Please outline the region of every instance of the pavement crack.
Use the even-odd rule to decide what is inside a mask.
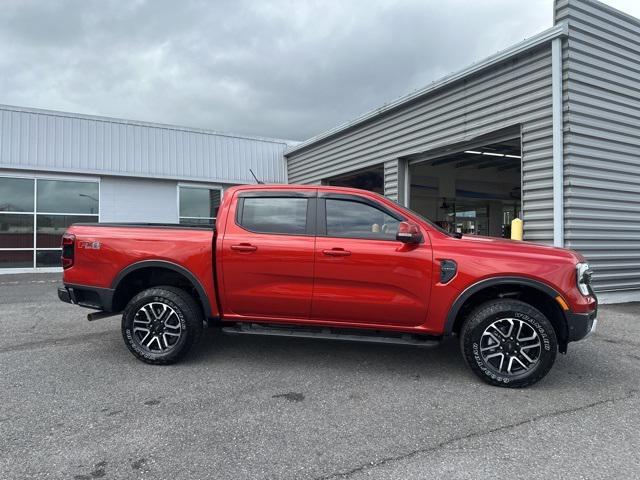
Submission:
[[[326,476],[315,477],[315,480],[329,480],[343,478],[348,478],[358,473],[392,463],[408,459],[416,456],[422,454],[435,452],[455,443],[469,439],[478,438],[495,433],[505,431],[542,420],[561,416],[578,412],[609,403],[613,404],[617,402],[627,400],[635,396],[639,391],[634,389],[629,391],[623,396],[604,399],[592,402],[588,404],[547,413],[513,423],[485,430],[475,432],[471,432],[465,435],[451,438],[432,446],[421,448],[397,455],[387,457],[358,466],[346,471],[330,474]]]
[[[90,342],[93,340],[107,336],[113,335],[113,331],[105,331],[95,333],[78,335],[60,338],[41,340],[3,347],[0,347],[0,354],[5,353],[33,350],[55,346],[70,346]]]

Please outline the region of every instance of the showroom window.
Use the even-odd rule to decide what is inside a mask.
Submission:
[[[0,268],[35,268],[60,267],[60,248],[61,236],[70,224],[83,222],[97,222],[99,218],[99,185],[97,181],[75,181],[67,180],[0,177]]]
[[[222,196],[222,190],[202,187],[179,186],[179,222],[182,224],[194,224],[213,225]]]

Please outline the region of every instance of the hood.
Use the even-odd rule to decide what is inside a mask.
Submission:
[[[538,243],[474,235],[465,235],[456,242],[460,242],[460,246],[467,245],[471,248],[476,249],[482,249],[483,245],[489,249],[493,250],[532,255],[536,255],[552,257],[569,260],[575,262],[584,262],[585,260],[583,256],[577,252],[571,250]]]

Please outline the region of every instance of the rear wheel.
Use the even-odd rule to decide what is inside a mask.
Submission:
[[[122,334],[128,348],[138,359],[151,364],[168,364],[176,362],[185,355],[201,336],[203,325],[201,309],[191,295],[179,288],[168,286],[160,286],[147,289],[135,296],[128,304],[123,314],[122,321]]]
[[[482,304],[472,312],[462,328],[461,335],[461,349],[466,363],[481,379],[492,385],[515,388],[528,386],[542,379],[549,371],[554,363],[557,351],[557,339],[552,325],[542,313],[529,304],[516,300],[499,299]]]

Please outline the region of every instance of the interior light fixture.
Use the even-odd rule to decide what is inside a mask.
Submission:
[[[519,155],[512,155],[508,154],[504,156],[508,158],[514,158],[519,159],[523,158]]]
[[[492,156],[500,157],[504,157],[505,156],[504,154],[489,152],[482,152],[483,155]]]
[[[474,151],[470,150],[468,151],[464,151],[464,153],[471,154],[482,154],[482,152],[478,151]]]

